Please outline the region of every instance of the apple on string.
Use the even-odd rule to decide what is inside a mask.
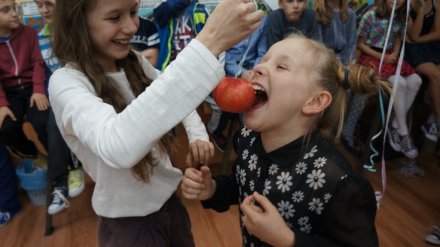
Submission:
[[[256,100],[256,96],[255,91],[252,85],[249,81],[240,78],[226,77],[216,86],[213,92],[213,96],[215,101],[222,111],[233,113],[239,113],[244,112],[249,109],[253,106]]]

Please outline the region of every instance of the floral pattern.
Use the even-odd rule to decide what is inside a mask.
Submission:
[[[318,229],[319,222],[318,218],[325,212],[326,206],[331,200],[334,187],[340,179],[346,178],[346,174],[341,172],[335,174],[332,170],[332,178],[337,178],[329,180],[327,173],[329,172],[329,164],[334,163],[326,154],[325,152],[321,152],[319,144],[310,145],[308,149],[303,150],[301,140],[294,150],[287,148],[285,155],[293,156],[286,161],[284,156],[280,159],[273,157],[269,154],[264,153],[259,135],[243,127],[239,141],[241,149],[238,150],[238,156],[236,174],[237,183],[243,186],[240,190],[240,197],[239,201],[243,201],[246,196],[251,194],[256,191],[269,198],[289,227],[308,234],[313,233],[314,229]],[[244,230],[243,240],[246,246],[267,246],[256,238],[249,234]]]

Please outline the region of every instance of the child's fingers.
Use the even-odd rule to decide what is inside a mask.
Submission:
[[[200,169],[200,171],[202,175],[202,177],[204,181],[209,180],[213,179],[212,178],[212,175],[210,171],[210,168],[207,166],[202,166]]]
[[[258,202],[258,205],[261,206],[261,209],[266,212],[266,211],[270,211],[277,210],[273,204],[272,204],[268,198],[262,195],[257,192],[254,192],[253,195],[256,202]]]
[[[8,111],[7,114],[13,121],[16,121],[17,120],[13,112],[12,111]]]
[[[207,141],[209,142],[204,142],[203,148],[204,156],[203,154],[203,158],[204,159],[200,158],[200,162],[205,165],[209,165],[209,163],[212,157],[214,156],[215,152],[214,146],[211,142]]]
[[[202,172],[197,170],[198,169],[192,168],[188,168],[185,170],[184,177],[184,178],[188,178],[199,183],[203,183],[203,176]]]

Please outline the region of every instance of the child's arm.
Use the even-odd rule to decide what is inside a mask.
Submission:
[[[421,31],[423,26],[425,11],[425,6],[426,8],[425,1],[423,0],[416,0],[417,2],[413,7],[417,6],[418,8],[416,9],[417,15],[415,20],[414,20],[410,17],[408,20],[408,27],[407,31],[408,37],[412,42],[417,42],[420,36]]]
[[[216,190],[216,181],[212,177],[212,175],[208,166],[202,166],[199,170],[192,168],[187,168],[185,171],[184,176],[182,180],[181,186],[182,194],[186,199],[197,200],[206,200],[211,198],[214,194]]]
[[[434,41],[440,41],[440,0],[436,0],[435,9],[436,7],[435,20],[434,27],[432,31],[429,33],[419,37],[417,40],[418,43],[422,43]]]
[[[46,77],[46,67],[43,59],[41,53],[38,43],[37,35],[35,31],[34,38],[29,41],[31,45],[31,61],[33,68],[32,80],[33,84],[33,93],[30,99],[30,107],[36,106],[38,110],[43,111],[47,110],[49,106],[49,102],[46,93],[45,85]]]
[[[359,36],[357,43],[357,48],[363,53],[367,55],[372,56],[378,59],[382,58],[381,57],[381,53],[380,53],[376,51],[371,48],[365,43],[364,38],[360,37]]]
[[[214,148],[213,143],[209,142],[209,138],[207,133],[206,128],[197,112],[198,111],[193,111],[183,120],[183,124],[187,133],[190,145],[189,148],[189,152],[187,158],[187,163],[189,167],[193,167],[199,163],[204,165],[208,165],[210,160],[214,155]]]
[[[151,149],[160,138],[185,118],[202,102],[224,75],[224,71],[217,59],[205,46],[195,39],[189,44],[165,70],[163,74],[156,78],[148,88],[134,100],[121,112],[117,113],[112,106],[103,102],[96,94],[88,79],[81,73],[71,68],[63,68],[54,72],[50,79],[49,89],[52,105],[60,130],[64,137],[70,137],[74,151],[85,150],[99,156],[110,166],[116,168],[130,168],[139,162]],[[153,67],[148,67],[154,72]]]
[[[38,36],[35,30],[32,31],[36,33],[35,34],[31,40],[29,40],[29,41],[31,45],[31,51],[30,58],[33,69],[32,81],[33,83],[33,91],[34,95],[36,93],[46,95],[45,80],[46,82],[46,66],[41,54],[41,52],[38,43]]]

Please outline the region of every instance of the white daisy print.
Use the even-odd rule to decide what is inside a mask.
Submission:
[[[306,233],[310,233],[312,229],[311,224],[306,224],[306,225],[301,227],[300,230],[301,231]]]
[[[249,136],[249,135],[251,131],[251,130],[246,128],[242,128],[241,133],[242,136],[245,137]]]
[[[286,219],[288,219],[294,216],[295,210],[293,207],[293,204],[291,204],[287,201],[286,201],[283,200],[278,203],[277,202],[278,208],[279,213],[280,211],[280,215]]]
[[[341,180],[345,180],[343,179],[347,178],[348,175],[346,174],[342,176],[341,175]]]
[[[257,177],[260,177],[261,171],[261,167],[258,167],[257,170]]]
[[[297,174],[301,174],[300,175],[305,173],[307,169],[307,164],[304,162],[298,162],[300,163],[296,164],[296,168],[295,169]]]
[[[313,157],[314,155],[317,151],[317,145],[315,145],[311,150],[310,152],[305,154],[304,157],[304,159],[308,159],[309,157]]]
[[[274,164],[270,165],[268,173],[271,175],[274,175],[278,172],[279,168],[277,164]]]
[[[250,171],[252,171],[256,169],[256,165],[258,160],[258,156],[256,154],[252,154],[249,161],[248,160],[249,165],[248,167]]]
[[[306,225],[309,221],[309,217],[307,216],[303,216],[305,217],[300,217],[298,220],[298,224],[302,226]]]
[[[271,181],[269,180],[265,180],[263,194],[264,196],[268,195],[270,190],[271,190],[272,186],[271,185]]]
[[[243,169],[241,169],[239,173],[240,179],[240,183],[241,181],[242,186],[244,186],[246,181],[246,171]]]
[[[309,204],[309,210],[314,211],[319,215],[320,215],[323,209],[323,204],[320,200],[319,198],[313,198],[311,202]]]
[[[312,188],[315,190],[317,190],[319,188],[317,187],[322,188],[324,183],[326,182],[324,178],[325,177],[325,173],[321,173],[321,172],[320,168],[319,170],[313,170],[312,173],[311,173],[306,176],[310,179],[306,180],[306,183],[308,183],[310,188]]]
[[[292,184],[291,179],[292,181],[292,177],[291,177],[289,172],[281,172],[281,175],[279,176],[277,176],[278,181],[275,183],[279,186],[277,188],[281,190],[284,194],[285,191],[289,191]]]
[[[324,157],[321,157],[317,158],[314,162],[314,167],[316,168],[320,168],[324,166],[327,162],[327,159]]]
[[[247,149],[245,149],[242,154],[242,159],[245,160],[246,160],[249,154],[249,150]]]
[[[250,146],[252,146],[256,139],[256,137],[252,137],[250,141]]]
[[[327,203],[330,199],[332,195],[330,193],[326,193],[324,196],[324,202]]]
[[[297,203],[301,202],[304,198],[304,193],[301,191],[297,191],[293,193],[292,198],[293,202]]]
[[[254,191],[255,185],[254,181],[252,179],[249,183],[249,187],[251,191]]]

